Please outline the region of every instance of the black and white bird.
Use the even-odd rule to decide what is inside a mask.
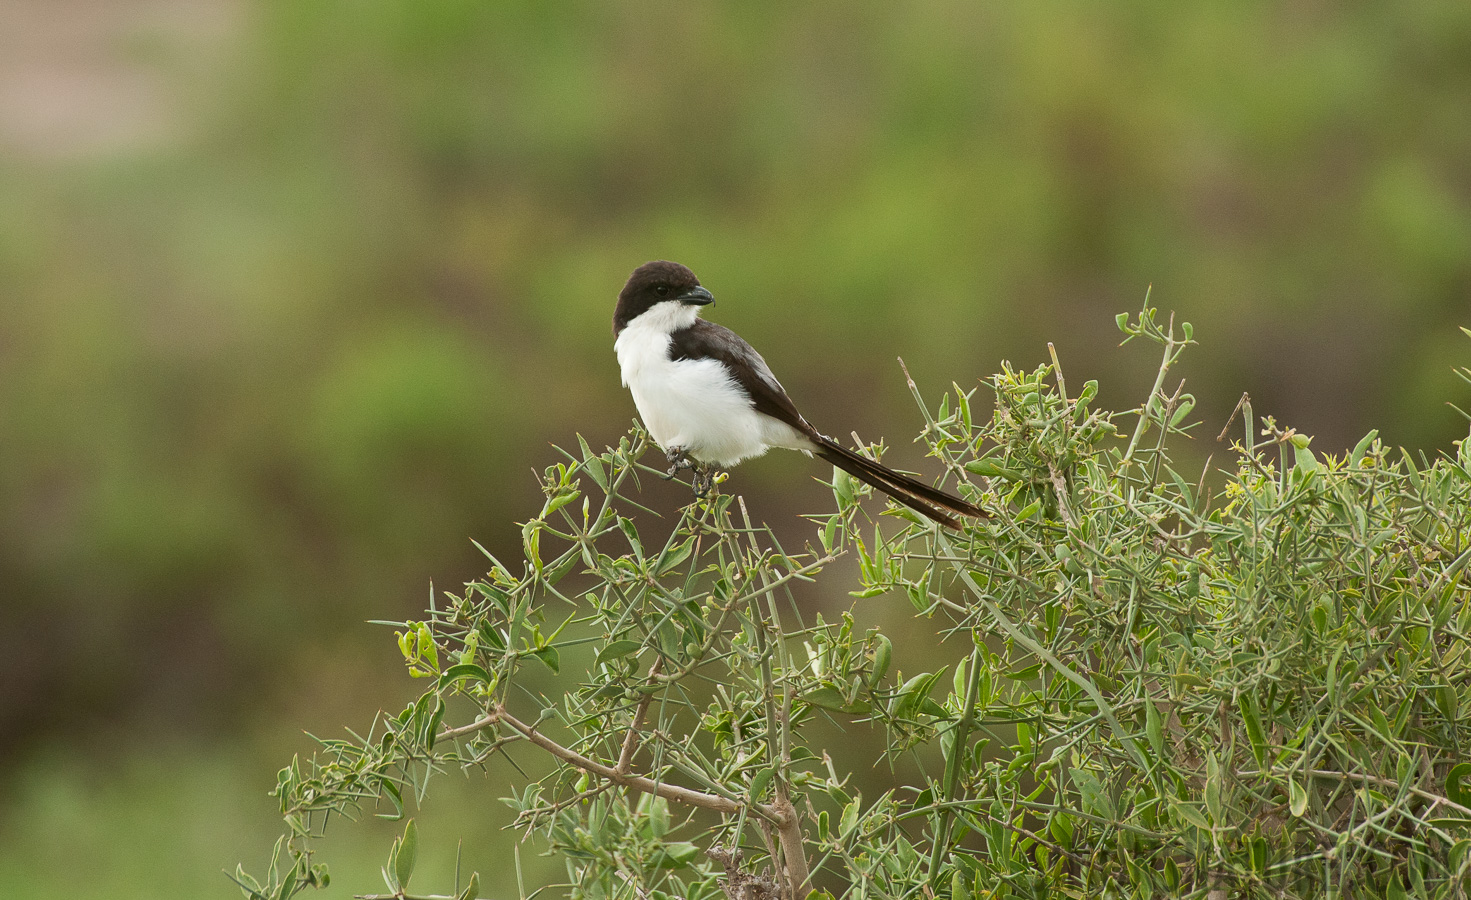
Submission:
[[[628,387],[649,434],[666,453],[671,478],[681,469],[693,469],[695,494],[704,495],[712,486],[716,468],[727,468],[774,447],[796,450],[819,457],[936,522],[959,530],[958,516],[981,517],[989,515],[979,507],[863,457],[820,433],[801,415],[761,355],[731,329],[700,319],[701,308],[715,300],[690,269],[675,262],[653,261],[636,268],[620,293],[612,322],[623,385]]]

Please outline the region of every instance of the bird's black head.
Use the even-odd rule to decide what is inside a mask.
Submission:
[[[700,283],[692,271],[683,265],[668,261],[652,261],[638,267],[631,275],[620,293],[613,320],[613,331],[616,336],[631,322],[656,304],[671,301],[687,305],[705,305],[713,302],[714,298]]]

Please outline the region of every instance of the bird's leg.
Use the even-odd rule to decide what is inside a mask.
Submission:
[[[668,480],[673,479],[681,469],[693,469],[698,470],[698,466],[687,454],[683,448],[674,447],[666,451],[666,458],[670,465],[663,479]]]
[[[692,488],[696,497],[702,499],[709,494],[714,485],[717,472],[715,466],[697,466],[692,481]]]
[[[684,449],[676,447],[666,451],[666,458],[670,465],[663,479],[668,480],[673,479],[682,468],[692,470],[692,479],[691,484],[695,497],[702,499],[708,495],[714,486],[718,470],[714,465],[703,464],[692,459]]]

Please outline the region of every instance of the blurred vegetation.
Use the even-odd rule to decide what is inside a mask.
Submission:
[[[168,122],[151,140],[77,153],[6,144],[0,172],[0,595],[14,636],[0,662],[0,751],[8,761],[0,841],[8,849],[51,806],[32,784],[107,784],[102,795],[157,810],[162,800],[122,774],[166,740],[207,780],[221,749],[269,760],[305,741],[259,724],[298,709],[300,726],[370,715],[396,665],[362,621],[419,609],[430,581],[454,587],[480,570],[470,536],[496,551],[520,542],[510,511],[533,505],[549,439],[613,440],[634,413],[617,380],[607,325],[615,292],[634,265],[659,256],[690,264],[721,301],[710,313],[755,343],[822,429],[895,438],[916,428],[893,357],[904,356],[922,387],[968,386],[1006,357],[1030,366],[1052,339],[1076,373],[1125,390],[1152,377],[1110,347],[1112,312],[1133,306],[1152,282],[1154,304],[1178,310],[1211,339],[1184,371],[1212,435],[1242,392],[1325,448],[1346,447],[1372,426],[1390,443],[1440,451],[1465,427],[1448,408],[1471,291],[1471,14],[1466,4],[982,5],[953,0],[886,6],[481,3],[477,0],[195,0],[232,9],[230,35],[199,51],[186,32],[124,22],[102,46],[107,62],[158,87]],[[794,514],[826,502],[810,464],[791,455],[744,465],[736,481],[783,537],[808,534]],[[0,853],[0,894],[53,894],[20,854]],[[189,859],[212,873],[236,860],[232,839]],[[44,65],[90,72],[96,60],[56,54]],[[683,496],[656,484],[647,503],[670,510]],[[102,4],[66,0],[70,16],[101,15]],[[10,93],[33,84],[0,67]]]

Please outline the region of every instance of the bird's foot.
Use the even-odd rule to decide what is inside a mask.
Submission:
[[[663,479],[668,480],[673,479],[681,469],[691,469],[699,471],[699,465],[689,457],[684,449],[675,447],[666,451],[666,458],[670,465]]]
[[[720,479],[720,473],[717,467],[700,463],[691,458],[686,450],[677,447],[666,450],[666,457],[670,467],[662,477],[666,480],[671,480],[682,470],[687,469],[692,471],[691,485],[696,499],[703,499],[708,495]]]
[[[692,488],[696,498],[702,499],[709,495],[718,480],[719,472],[714,466],[702,466],[695,469],[692,481]]]

